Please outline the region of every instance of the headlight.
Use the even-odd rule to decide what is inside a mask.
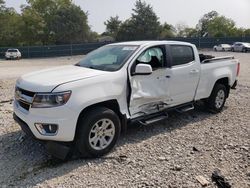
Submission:
[[[47,108],[60,106],[66,104],[69,99],[71,95],[71,91],[65,91],[67,92],[53,93],[39,93],[35,94],[34,99],[32,104],[32,108]]]

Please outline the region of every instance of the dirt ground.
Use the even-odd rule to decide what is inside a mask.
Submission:
[[[232,187],[241,188],[250,187],[250,71],[250,53],[212,52],[205,52],[216,56],[233,55],[241,61],[241,73],[237,90],[233,90],[222,113],[214,115],[201,108],[185,113],[171,113],[169,119],[163,122],[148,126],[130,126],[126,135],[122,135],[115,149],[110,153],[102,158],[89,160],[81,159],[74,159],[63,163],[56,160],[47,154],[42,144],[27,137],[12,119],[12,103],[15,81],[22,74],[41,69],[56,66],[76,63],[82,56],[41,59],[25,59],[17,61],[10,61],[0,60],[0,187],[7,187],[11,186],[24,187],[135,187],[202,187],[195,178],[200,175],[209,181],[208,187],[216,187],[211,178],[211,174],[218,167]]]

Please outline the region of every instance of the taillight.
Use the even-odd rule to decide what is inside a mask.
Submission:
[[[237,66],[237,72],[236,76],[238,77],[239,76],[240,68],[240,63],[238,63]]]

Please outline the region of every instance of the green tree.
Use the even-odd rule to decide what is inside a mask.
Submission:
[[[135,40],[135,36],[133,36],[135,32],[133,28],[134,28],[133,21],[132,23],[131,19],[128,19],[124,21],[121,25],[117,34],[117,40],[121,41],[130,40]]]
[[[77,43],[86,42],[89,40],[90,34],[90,28],[87,21],[87,14],[83,11],[82,11],[80,7],[72,4],[72,5],[66,7],[66,6],[62,7],[56,11],[54,16],[53,18],[49,24],[50,34],[52,31],[55,35],[55,39],[57,44],[68,43]]]
[[[62,7],[66,7],[72,5],[72,1],[70,0],[26,0],[30,7],[34,10],[40,15],[45,18],[49,19],[50,16],[54,15],[55,11],[61,8]]]
[[[244,34],[246,37],[250,37],[250,29],[246,29],[244,32]]]
[[[216,37],[230,37],[237,36],[237,32],[238,32],[237,28],[235,27],[235,23],[234,21],[230,19],[225,17],[226,16],[217,16],[208,22],[207,29],[209,36]]]
[[[141,40],[152,39],[156,39],[159,37],[161,30],[159,19],[153,10],[153,7],[145,2],[146,1],[137,0],[135,4],[135,8],[133,10],[132,17],[121,24],[117,37],[120,40]]]
[[[27,0],[29,6],[23,7],[23,13],[24,25],[28,30],[24,36],[26,42],[26,36],[31,32],[33,33],[32,37],[28,40],[30,44],[35,44],[39,43],[46,44],[58,44],[77,43],[89,41],[93,40],[93,33],[91,33],[90,28],[88,24],[88,16],[80,7],[73,4],[71,0]]]
[[[181,22],[177,23],[175,27],[176,29],[176,34],[177,32],[176,36],[179,37],[186,37],[185,33],[185,29],[188,27],[185,23]]]
[[[114,16],[116,17],[110,17],[110,19],[105,22],[104,23],[106,27],[106,34],[111,36],[116,39],[117,37],[118,32],[122,22],[121,19],[120,21],[118,16]]]
[[[41,45],[44,43],[43,38],[44,38],[46,25],[45,21],[38,12],[37,12],[33,9],[29,7],[24,7],[22,10],[22,23],[20,29],[21,37],[22,41],[22,45]]]
[[[161,26],[160,39],[163,39],[175,37],[176,33],[176,30],[174,26],[170,24],[165,23],[162,25]]]
[[[99,37],[99,34],[97,32],[91,31],[90,31],[88,39],[88,42],[97,42]]]
[[[5,1],[4,0],[0,0],[0,14],[5,7]]]
[[[12,8],[8,8],[5,6],[5,2],[2,0],[0,0],[0,42],[0,46],[13,46],[19,43],[20,37],[19,26],[20,28],[21,19],[20,15]]]
[[[196,28],[186,27],[183,32],[184,33],[184,37],[198,37],[199,35],[199,33]]]
[[[214,11],[210,11],[212,12],[209,12],[202,17],[199,21],[196,27],[200,34],[200,36],[206,36],[208,33],[208,25],[210,21],[219,16],[218,12]]]

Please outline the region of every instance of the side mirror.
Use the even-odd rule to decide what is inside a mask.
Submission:
[[[132,75],[150,75],[153,71],[151,65],[145,64],[140,64],[142,63],[138,64],[137,63],[134,74]]]

